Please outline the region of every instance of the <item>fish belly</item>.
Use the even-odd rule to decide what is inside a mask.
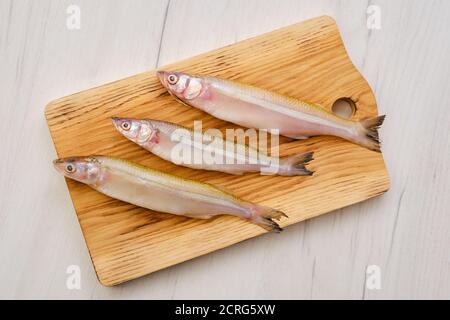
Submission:
[[[273,129],[277,130],[280,135],[296,138],[305,138],[315,135],[326,134],[331,130],[329,121],[313,115],[306,114],[302,114],[301,110],[296,111],[287,107],[277,106],[279,110],[275,110],[268,104],[255,102],[251,102],[244,100],[218,92],[214,92],[208,99],[197,99],[193,103],[197,104],[195,106],[209,113],[215,117],[249,128],[264,129],[268,130]]]
[[[183,140],[179,139],[173,140],[169,135],[161,135],[159,143],[148,150],[162,158],[173,163],[195,169],[199,169],[223,172],[233,174],[241,174],[245,172],[260,172],[260,165],[257,154],[251,158],[247,155],[238,152],[238,145],[234,143],[232,150],[227,150],[228,147],[226,141],[220,138],[219,143],[211,143],[207,145],[203,143],[203,137],[201,134],[198,142],[194,140],[194,133],[189,136],[185,136]]]
[[[103,184],[96,187],[97,190],[113,198],[117,199],[142,207],[156,211],[180,215],[187,215],[191,217],[199,216],[199,217],[222,214],[228,214],[240,216],[245,214],[244,209],[239,207],[236,203],[231,203],[231,201],[222,200],[212,197],[191,193],[185,190],[179,190],[150,181],[122,173],[107,171]]]

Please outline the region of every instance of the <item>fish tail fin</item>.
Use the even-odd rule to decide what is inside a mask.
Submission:
[[[259,205],[251,204],[250,207],[250,211],[251,215],[249,219],[252,223],[256,224],[268,231],[280,233],[283,230],[275,220],[279,220],[282,217],[289,217],[281,211],[268,207]]]
[[[383,123],[385,119],[385,115],[370,118],[362,120],[357,123],[358,127],[358,135],[355,140],[355,142],[369,149],[377,152],[381,152],[381,143],[379,137],[378,129],[380,128]]]
[[[309,176],[313,175],[313,171],[309,170],[304,166],[314,159],[313,157],[314,153],[312,152],[302,154],[298,154],[291,156],[284,157],[280,159],[280,163],[279,170],[278,174],[285,176]]]

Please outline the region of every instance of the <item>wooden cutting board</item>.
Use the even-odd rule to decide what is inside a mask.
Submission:
[[[134,161],[158,170],[224,187],[243,199],[280,209],[290,216],[279,223],[284,227],[376,196],[388,190],[389,180],[382,155],[334,137],[315,137],[301,142],[280,138],[280,156],[309,151],[315,151],[315,159],[310,166],[315,172],[314,177],[286,177],[251,174],[236,176],[220,173],[195,170],[174,165],[151,154],[121,136],[113,127],[110,118],[116,116],[159,119],[173,122],[192,128],[194,120],[203,120],[203,128],[237,128],[236,125],[222,121],[200,111],[178,103],[162,88],[154,70],[52,101],[46,108],[45,114],[58,157],[96,154],[113,156]],[[206,74],[247,83],[320,104],[329,109],[337,99],[344,97],[352,99],[356,105],[355,120],[377,115],[376,100],[368,84],[349,59],[334,20],[325,16],[300,23],[191,58],[160,69],[184,71],[189,73]],[[115,285],[265,233],[263,229],[235,217],[223,216],[208,220],[198,220],[150,211],[105,196],[80,183],[67,180],[68,188],[98,277],[101,283],[107,286]]]

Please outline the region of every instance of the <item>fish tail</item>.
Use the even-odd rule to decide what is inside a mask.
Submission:
[[[281,211],[268,207],[259,205],[251,204],[250,207],[250,211],[251,215],[249,219],[252,223],[256,224],[268,231],[280,233],[283,230],[275,220],[279,220],[282,217],[289,217]]]
[[[357,133],[358,131],[358,135],[355,139],[355,142],[369,149],[377,152],[381,152],[381,143],[379,137],[378,129],[380,128],[383,123],[385,119],[385,115],[370,118],[357,122],[358,128]]]
[[[313,171],[309,170],[304,166],[314,159],[313,156],[314,152],[309,152],[302,154],[297,154],[292,156],[288,156],[280,159],[280,169],[278,173],[279,175],[288,176],[309,176],[313,175]]]

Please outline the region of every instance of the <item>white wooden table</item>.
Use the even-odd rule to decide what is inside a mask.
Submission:
[[[281,298],[294,299],[327,298],[375,299],[388,298],[450,298],[450,1],[324,1],[276,0],[229,1],[185,0],[135,1],[103,0],[41,1],[1,0],[0,5],[0,137],[0,298],[143,298],[147,299],[162,298]],[[350,56],[374,89],[381,113],[388,114],[381,131],[384,154],[392,181],[391,191],[381,197],[290,227],[281,235],[269,234],[113,288],[102,287],[97,280],[64,181],[51,166],[55,153],[44,118],[44,107],[50,100],[141,72],[309,18],[325,14],[335,17]],[[71,265],[78,266],[81,273],[81,289],[66,286]],[[367,17],[376,28],[379,8],[382,29],[367,28]],[[75,27],[78,8],[80,12],[80,30]]]

